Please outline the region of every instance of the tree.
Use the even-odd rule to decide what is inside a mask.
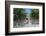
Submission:
[[[14,13],[13,11],[14,17],[14,22],[16,20],[20,20],[25,19],[26,15],[26,13],[24,13],[24,9],[20,8],[14,8]]]
[[[39,17],[39,9],[32,9],[32,13],[31,11],[30,16],[32,19],[38,19]]]

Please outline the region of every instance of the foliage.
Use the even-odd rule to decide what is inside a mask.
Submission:
[[[20,8],[14,8],[14,14],[13,12],[14,16],[14,22],[16,20],[20,20],[25,19],[26,15],[26,13],[24,13],[24,9]]]
[[[32,9],[32,13],[31,11],[30,16],[32,19],[38,19],[39,17],[39,9]]]

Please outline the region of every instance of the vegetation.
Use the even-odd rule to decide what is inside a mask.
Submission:
[[[39,9],[32,9],[32,13],[31,11],[30,16],[32,19],[38,19],[39,17]]]
[[[16,20],[20,20],[25,19],[26,15],[26,13],[24,13],[24,9],[21,8],[17,9],[19,8],[14,8],[14,14],[13,12],[14,16],[14,22]]]

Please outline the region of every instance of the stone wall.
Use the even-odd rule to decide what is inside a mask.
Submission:
[[[31,22],[33,24],[39,24],[39,19],[32,19]]]

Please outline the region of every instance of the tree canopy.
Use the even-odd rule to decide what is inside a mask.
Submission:
[[[32,9],[32,13],[31,11],[30,16],[32,19],[38,19],[39,17],[39,9]]]
[[[20,8],[14,8],[14,13],[13,11],[14,16],[14,20],[18,20],[25,19],[26,15],[26,13],[24,13],[24,9]]]

